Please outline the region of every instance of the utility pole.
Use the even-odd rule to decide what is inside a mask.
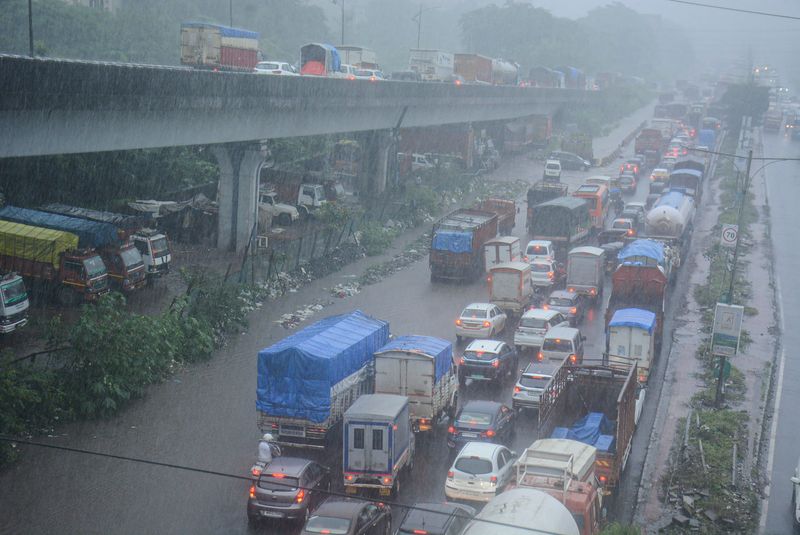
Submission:
[[[423,8],[422,4],[420,4],[419,13],[418,11],[417,20],[418,26],[417,45],[417,49],[421,48],[420,47],[421,31],[421,27]]]
[[[345,0],[341,0],[341,45],[345,45]]]
[[[729,286],[726,300],[727,304],[733,304],[733,295],[740,244],[742,237],[741,229],[743,228],[743,223],[744,209],[746,202],[746,198],[751,181],[750,173],[752,161],[753,152],[750,148],[748,154],[742,189],[740,193],[737,218],[737,225],[739,230],[734,249]],[[719,363],[719,370],[717,380],[715,400],[715,406],[719,408],[722,401],[722,387],[724,380],[724,374],[727,358],[722,354]]]
[[[34,57],[34,41],[33,37],[32,14],[32,0],[28,0],[28,18],[29,40],[29,53],[30,57]]]
[[[233,0],[229,0],[229,14],[230,26],[233,27],[233,23],[232,4]]]

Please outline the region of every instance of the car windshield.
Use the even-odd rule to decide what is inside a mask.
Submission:
[[[369,77],[374,75],[376,74],[372,71],[366,70],[356,70],[354,75],[358,76]]]
[[[92,256],[92,257],[85,259],[83,263],[89,278],[93,278],[101,275],[106,273],[106,268],[100,256]]]
[[[121,250],[120,255],[125,266],[130,269],[144,264],[140,252],[134,247],[130,247],[132,248]]]
[[[468,318],[478,318],[482,319],[487,317],[487,310],[475,308],[467,308],[462,312],[461,317]]]
[[[519,380],[520,385],[527,388],[531,388],[544,389],[551,378],[550,376],[542,375],[523,375]]]
[[[470,411],[464,410],[459,416],[455,424],[461,426],[484,425],[490,425],[492,421],[492,414],[475,411]]]
[[[547,264],[535,263],[531,265],[531,268],[533,272],[545,273],[551,271],[551,266]]]
[[[351,522],[349,519],[332,517],[320,516],[314,516],[310,517],[305,526],[303,531],[329,535],[346,535],[349,530]]]
[[[27,295],[23,280],[20,278],[1,286],[3,301],[5,305],[12,305],[25,300]]]
[[[493,470],[491,461],[488,459],[473,457],[462,457],[457,460],[455,464],[455,468],[460,471],[469,474],[475,475],[491,473]]]
[[[560,165],[558,164],[547,164],[546,167],[549,170],[560,170]]]
[[[281,67],[279,63],[258,63],[257,68],[268,70],[280,70]]]
[[[572,345],[571,340],[567,339],[545,339],[542,346],[542,351],[548,351],[571,352],[572,350]]]
[[[546,321],[542,319],[538,318],[530,318],[522,317],[520,321],[520,327],[532,328],[539,329],[543,329],[546,325]]]
[[[283,491],[287,492],[296,491],[299,485],[298,477],[289,477],[279,473],[275,473],[273,474],[263,474],[259,479],[258,484],[259,488],[274,491]]]
[[[167,239],[164,237],[153,240],[151,244],[154,256],[159,257],[164,256],[169,253],[169,249]]]
[[[564,307],[568,307],[572,305],[572,301],[567,298],[556,297],[552,297],[548,300],[548,304],[551,306]]]
[[[464,357],[468,359],[481,360],[491,360],[498,357],[496,353],[490,353],[485,351],[475,350],[468,350],[464,352]]]
[[[581,194],[580,198],[586,201],[590,211],[596,209],[597,205],[597,198],[593,196],[582,196]]]
[[[549,255],[549,251],[547,247],[537,245],[535,246],[529,246],[527,249],[526,254],[530,256],[545,256]]]

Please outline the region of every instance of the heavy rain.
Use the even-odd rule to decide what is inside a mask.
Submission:
[[[800,176],[800,73],[795,42],[800,32],[800,6],[792,0],[568,0],[5,0],[0,3],[0,533],[233,533],[363,535],[608,535],[714,533],[789,534],[800,530],[800,364],[793,357],[800,297],[797,283]]]

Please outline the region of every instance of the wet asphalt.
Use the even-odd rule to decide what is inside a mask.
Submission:
[[[797,208],[800,197],[800,162],[789,161],[772,164],[766,170],[766,184],[771,217],[771,231],[774,249],[774,268],[776,272],[778,301],[781,312],[780,324],[782,333],[781,352],[778,356],[775,384],[781,391],[775,414],[776,421],[774,437],[770,426],[766,431],[774,441],[774,454],[770,460],[771,469],[768,474],[770,488],[763,532],[769,534],[784,534],[796,532],[793,526],[792,485],[789,480],[798,464],[800,453],[800,412],[797,407],[800,396],[800,361],[796,357],[796,348],[800,346],[800,331],[796,328],[800,306],[800,289],[797,284],[797,268],[800,264],[800,252],[797,231],[800,226],[800,215]],[[795,158],[800,154],[800,143],[786,138],[783,134],[765,133],[763,137],[765,156]],[[755,171],[764,163],[754,163]]]
[[[172,378],[149,389],[148,394],[113,419],[64,425],[53,438],[40,438],[49,443],[191,466],[236,475],[244,475],[252,463],[259,434],[256,424],[255,397],[257,351],[292,333],[276,322],[281,316],[327,295],[323,289],[351,280],[375,260],[366,259],[273,302],[267,302],[251,315],[249,331],[235,337],[211,361],[182,370]],[[0,533],[252,533],[246,521],[247,482],[243,480],[26,446],[21,460],[0,475]],[[454,319],[467,303],[488,299],[484,280],[463,284],[431,283],[426,258],[347,299],[337,299],[310,320],[358,309],[390,322],[392,334],[419,334],[439,336],[455,342]],[[402,483],[398,502],[444,501],[444,482],[450,461],[445,439],[446,423],[419,444],[412,476]],[[624,476],[622,500],[610,511],[613,517],[629,519],[645,453],[635,448]],[[587,337],[586,358],[601,355],[604,345],[601,307],[591,310],[580,328]],[[501,388],[469,384],[461,393],[461,400],[477,398],[498,400],[510,404],[514,378],[507,379]],[[497,171],[498,175],[535,181],[540,177],[542,164],[519,156]],[[537,438],[534,413],[521,414],[512,448],[520,452]],[[635,438],[645,445],[656,407],[650,398]],[[613,173],[618,163],[608,171],[565,172],[563,179],[573,191],[588,175]],[[339,450],[310,453],[337,472],[341,463]],[[525,206],[522,202],[514,232],[524,246],[528,239],[524,224]],[[261,525],[255,531],[266,533],[286,533],[294,530],[284,525]],[[648,192],[645,180],[629,200],[644,200]],[[514,324],[500,336],[511,342]],[[522,369],[532,355],[526,354],[519,360]],[[400,508],[395,508],[395,519],[403,515]],[[341,478],[335,478],[336,488],[341,488]]]

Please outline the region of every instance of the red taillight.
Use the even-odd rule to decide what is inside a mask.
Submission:
[[[459,362],[460,365],[464,365],[465,363],[465,359],[462,355],[462,357],[460,357]]]
[[[593,289],[590,289],[590,294],[592,295],[596,295],[597,291],[595,288],[591,288]]]
[[[459,86],[463,84],[462,83],[461,80],[455,80],[455,85]]]
[[[370,77],[370,81],[373,82],[377,81],[377,77],[373,75],[373,76]]]
[[[607,480],[607,477],[604,475],[600,475],[599,478],[598,478],[601,483],[605,484]]]
[[[635,232],[635,230],[633,229],[628,229],[627,231],[627,235],[630,236],[634,236]]]
[[[251,472],[254,477],[256,477],[260,476],[262,472],[262,468],[258,466],[253,466]]]
[[[483,323],[483,327],[490,327],[491,325],[492,324],[488,321],[484,321]]]
[[[249,497],[251,498],[255,498],[256,496],[256,492],[255,485],[251,485],[249,491]]]
[[[454,426],[449,426],[448,429],[448,433],[451,434],[455,434],[456,432]]]
[[[529,257],[527,256],[523,256],[523,260],[526,262],[530,261],[529,260]]]
[[[488,277],[487,275],[487,282],[491,282],[492,280],[492,278],[490,274]]]
[[[382,480],[384,485],[390,485],[392,482],[392,478],[389,476],[384,476]]]
[[[491,365],[493,366],[491,367],[498,368],[499,366],[499,360],[497,359],[493,359]]]
[[[497,482],[497,476],[493,475],[491,476],[490,477],[490,482],[496,484]]]
[[[566,290],[569,292],[573,293],[575,292],[575,288],[571,287],[570,287]]]
[[[552,280],[554,277],[554,273],[555,272],[551,271],[547,273],[548,278]]]
[[[302,503],[305,497],[305,489],[300,489],[297,494],[295,498],[296,503]]]
[[[357,78],[353,75],[351,74],[347,76],[347,79],[350,80],[354,80]]]
[[[577,357],[575,354],[571,354],[569,357],[570,362],[575,363],[577,362]]]
[[[573,314],[577,314],[577,307],[571,307],[570,309],[570,313]]]
[[[449,479],[453,479],[454,477],[454,473],[451,469],[451,471],[448,471],[447,476]]]
[[[539,351],[537,354],[537,360],[539,361],[543,361],[544,356],[542,351]]]
[[[521,388],[519,386],[515,386],[514,389],[514,393],[519,393],[521,392]]]
[[[277,479],[281,479],[285,478],[285,474],[281,473],[274,473],[273,472],[272,477]]]
[[[542,307],[543,310],[549,310],[549,305],[547,304],[543,304]]]
[[[460,319],[456,319],[455,322],[456,326],[461,326],[462,324],[462,320]]]
[[[490,438],[495,436],[495,431],[491,429],[490,429],[486,431],[485,435]]]
[[[346,474],[345,476],[345,480],[348,481],[353,481],[354,477],[352,474]]]
[[[426,535],[429,533],[425,530],[415,529],[411,532],[415,535]],[[451,474],[452,474],[452,472],[448,473]]]

